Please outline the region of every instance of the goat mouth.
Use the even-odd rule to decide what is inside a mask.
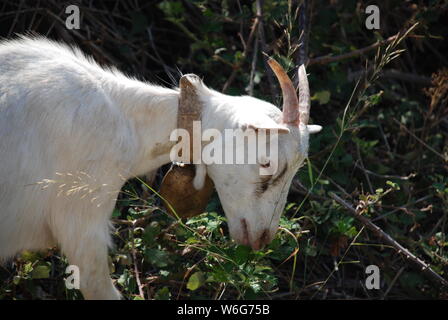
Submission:
[[[267,229],[265,229],[262,234],[259,240],[262,246],[263,246],[269,243],[270,241],[269,236],[268,232],[269,233]]]
[[[270,241],[269,237],[269,233],[267,229],[265,229],[261,235],[255,242],[251,244],[252,249],[255,250],[259,250],[265,247]]]
[[[243,228],[243,235],[242,244],[245,245],[249,246],[249,232],[247,223],[246,219],[241,219],[241,224]]]
[[[269,231],[268,229],[263,230],[263,232],[260,237],[255,240],[256,241],[250,241],[249,232],[249,227],[246,219],[241,219],[240,221],[241,223],[243,235],[240,241],[236,241],[243,245],[249,246],[254,250],[259,250],[266,246],[271,240],[270,238]]]

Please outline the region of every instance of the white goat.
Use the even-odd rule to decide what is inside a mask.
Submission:
[[[81,291],[86,299],[119,299],[120,295],[111,282],[108,269],[109,221],[118,194],[126,179],[151,172],[170,161],[169,155],[173,142],[169,141],[170,133],[176,128],[179,91],[144,83],[128,77],[114,69],[105,69],[83,55],[81,51],[43,38],[22,38],[15,40],[0,42],[0,258],[3,262],[23,250],[37,250],[58,245],[71,264],[79,266],[80,271]],[[284,114],[274,105],[248,96],[234,97],[225,95],[207,88],[201,81],[192,81],[203,104],[202,129],[215,128],[222,131],[227,128],[239,128],[249,125],[255,128],[280,128],[279,155],[276,174],[267,178],[259,175],[259,164],[227,165],[213,164],[201,167],[197,174],[208,174],[214,182],[228,220],[231,235],[237,242],[247,244],[257,249],[270,242],[275,233],[292,178],[307,156],[309,132],[319,131],[319,126],[308,126],[309,98],[305,71],[302,66],[300,73],[304,96],[300,108],[293,86],[282,70],[276,72],[282,86],[284,97]]]

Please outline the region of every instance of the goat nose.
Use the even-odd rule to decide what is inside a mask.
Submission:
[[[241,244],[249,246],[249,234],[248,227],[246,219],[241,219],[241,223],[243,232],[243,237],[241,243]]]
[[[242,226],[243,236],[238,242],[241,244],[249,246],[254,250],[256,251],[261,249],[270,242],[269,230],[268,229],[264,229],[260,236],[254,241],[250,240],[248,224],[246,219],[241,219],[240,221]]]
[[[251,243],[251,245],[252,249],[256,251],[261,249],[270,242],[268,229],[265,229],[262,233],[261,235],[255,242]]]

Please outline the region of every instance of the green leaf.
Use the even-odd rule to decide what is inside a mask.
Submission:
[[[42,258],[40,254],[39,253],[25,250],[26,251],[23,251],[20,257],[22,259],[27,262],[31,262],[32,263],[37,261]]]
[[[317,91],[311,99],[312,100],[316,100],[318,101],[320,105],[327,104],[330,100],[331,94],[329,91],[325,90],[321,91]]]
[[[166,270],[160,270],[159,273],[162,277],[168,277],[170,274],[170,272]]]
[[[119,211],[116,207],[113,211],[112,216],[112,218],[117,218],[121,216],[121,214],[120,209]]]
[[[50,273],[50,269],[49,266],[43,265],[41,265],[34,268],[31,274],[32,279],[44,279],[49,278]]]
[[[28,274],[33,271],[33,266],[31,262],[27,263],[26,263],[23,270],[24,274]]]
[[[157,291],[154,298],[156,299],[154,300],[170,300],[171,296],[171,294],[168,287],[163,287],[163,288]]]
[[[400,190],[400,186],[396,183],[391,181],[387,181],[386,184],[390,186],[395,190]]]
[[[146,245],[152,245],[156,243],[156,238],[159,234],[161,232],[161,228],[158,223],[154,221],[155,222],[151,222],[151,224],[146,227],[143,235],[143,239]]]
[[[209,282],[215,281],[218,282],[229,282],[228,275],[223,269],[216,269],[218,270],[214,270],[209,279],[206,280]]]
[[[170,258],[170,256],[168,252],[157,249],[149,249],[145,251],[145,259],[152,264],[157,267],[162,268],[167,267],[172,262]]]
[[[317,255],[318,251],[319,250],[315,247],[317,246],[311,245],[309,245],[305,247],[304,250],[305,255],[308,256],[315,257]]]
[[[239,265],[243,264],[247,262],[250,254],[252,250],[251,251],[250,247],[244,245],[240,245],[236,248],[235,253],[235,262]]]
[[[257,293],[262,289],[260,284],[259,281],[251,281],[249,284],[250,288],[256,293]]]
[[[164,0],[166,1],[163,1],[158,5],[161,10],[169,17],[181,17],[184,11],[183,4],[179,1],[170,1]]]
[[[121,275],[120,276],[118,280],[117,279],[117,283],[124,287],[128,285],[129,281],[129,274],[128,270],[125,270],[123,274]]]
[[[205,277],[203,273],[203,272],[198,271],[200,272],[196,272],[190,276],[190,277],[187,284],[187,288],[192,291],[196,290],[200,287],[205,283]]]

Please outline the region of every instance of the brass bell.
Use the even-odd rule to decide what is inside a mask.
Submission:
[[[193,182],[196,172],[196,166],[193,164],[173,164],[162,180],[162,184],[159,192],[167,210],[171,214],[175,216],[176,214],[181,218],[189,218],[203,213],[213,192],[214,185],[211,179],[206,175],[203,188],[199,190],[195,189]],[[201,121],[202,105],[196,89],[196,85],[201,85],[199,76],[188,74],[181,77],[179,86],[180,90],[178,116],[178,127],[186,129],[192,138],[193,135],[193,121]],[[193,143],[190,146],[190,162],[193,162]]]
[[[187,164],[183,165],[173,164],[162,180],[162,184],[159,192],[163,199],[164,204],[169,213],[176,217],[175,213],[181,218],[189,218],[200,214],[204,212],[208,202],[213,193],[214,185],[212,181],[207,175],[202,189],[196,190],[193,185],[196,169],[194,164]]]

